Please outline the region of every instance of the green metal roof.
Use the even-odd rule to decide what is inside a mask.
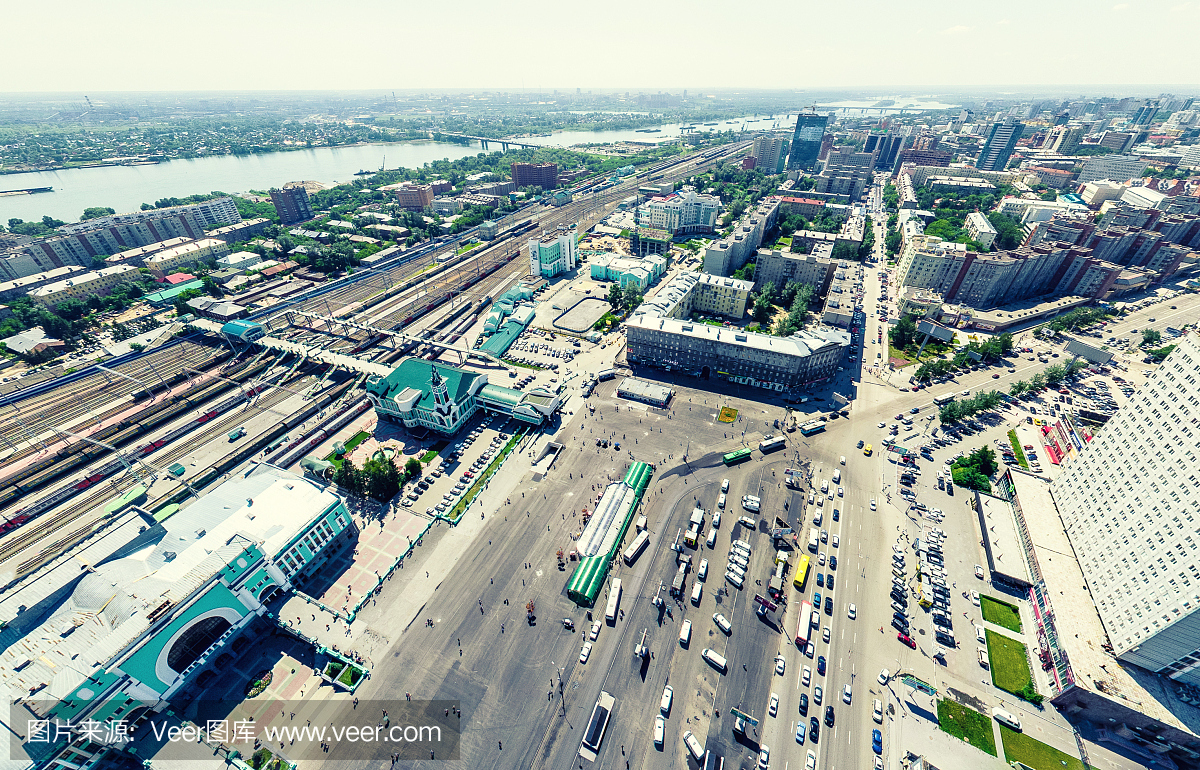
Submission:
[[[175,298],[186,291],[193,289],[203,289],[203,280],[195,280],[179,284],[171,288],[145,295],[143,299],[152,304],[160,304],[173,302]]]
[[[525,329],[524,325],[518,322],[510,320],[503,324],[479,349],[489,352],[498,357],[502,357]]]
[[[610,558],[609,554],[600,554],[595,556],[582,559],[569,581],[568,586],[568,598],[582,606],[593,606],[608,574]]]
[[[520,403],[525,394],[520,391],[488,383],[479,391],[479,397],[488,400],[501,402],[511,406],[515,406]]]
[[[432,411],[434,404],[431,384],[432,378],[432,371],[436,367],[438,374],[444,380],[450,399],[456,403],[461,403],[467,399],[478,374],[442,364],[437,364],[420,358],[406,357],[387,377],[367,382],[367,390],[380,398],[391,399],[408,388],[420,390],[423,394],[416,407]]]

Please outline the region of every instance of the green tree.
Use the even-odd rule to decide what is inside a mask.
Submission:
[[[990,446],[982,446],[975,450],[966,457],[967,465],[975,468],[980,472],[988,476],[990,476],[998,470],[998,466],[995,453]]]
[[[1175,349],[1176,345],[1172,344],[1160,348],[1148,351],[1147,355],[1156,362],[1162,362]]]
[[[994,339],[998,342],[1002,354],[1006,355],[1012,352],[1014,345],[1014,335],[1010,332],[1005,332]]]
[[[208,275],[204,275],[202,278],[203,288],[210,296],[218,298],[223,296],[222,290],[212,277]]]
[[[752,313],[754,320],[761,324],[766,322],[770,319],[773,309],[772,305],[773,285],[767,285],[758,293],[752,295],[753,305]]]
[[[1142,346],[1149,346],[1158,344],[1162,338],[1161,332],[1153,329],[1145,329],[1142,333]]]
[[[614,312],[620,312],[624,301],[624,294],[622,289],[618,283],[613,283],[610,286],[606,299]]]
[[[88,311],[88,305],[83,301],[72,298],[58,304],[56,308],[57,315],[69,321],[74,321],[83,317]]]
[[[107,207],[87,207],[84,211],[80,218],[80,221],[84,221],[99,218],[105,216],[113,215],[116,213],[115,209]]]
[[[1043,372],[1035,372],[1030,379],[1030,388],[1033,392],[1039,390],[1045,387],[1047,383],[1047,375]]]
[[[1024,395],[1029,389],[1029,385],[1025,380],[1020,380],[1013,383],[1010,388],[1010,395],[1017,397]]]
[[[420,460],[415,457],[411,457],[405,462],[404,471],[406,480],[411,480],[420,477],[423,467]]]
[[[343,458],[340,466],[336,471],[334,475],[334,482],[339,486],[356,495],[361,494],[362,484],[362,479],[358,470],[354,465],[353,461],[348,458]]]
[[[893,346],[899,350],[903,350],[915,343],[917,332],[917,327],[915,316],[911,314],[905,314],[889,331],[889,337]]]
[[[631,312],[641,304],[644,298],[640,287],[634,283],[630,283],[623,289],[623,307],[626,312]]]
[[[1045,371],[1045,378],[1048,385],[1056,386],[1062,382],[1066,375],[1065,368],[1059,364],[1054,364],[1047,367]]]

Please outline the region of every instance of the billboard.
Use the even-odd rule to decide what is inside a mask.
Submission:
[[[1078,340],[1072,339],[1066,345],[1066,352],[1071,355],[1082,358],[1094,364],[1104,365],[1110,362],[1113,358],[1113,354],[1082,342]]]
[[[955,334],[954,330],[938,324],[925,320],[920,320],[917,325],[917,330],[919,334],[927,334],[943,342],[951,342],[955,338]]]

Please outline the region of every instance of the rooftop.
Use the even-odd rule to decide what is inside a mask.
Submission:
[[[986,494],[977,493],[976,498],[979,503],[979,515],[986,529],[987,551],[989,562],[989,571],[1001,575],[1010,580],[1032,586],[1033,580],[1018,533],[1018,527],[1013,507],[1006,500]]]
[[[389,375],[383,378],[368,380],[367,389],[379,397],[394,400],[405,391],[411,389],[423,393],[414,406],[419,409],[432,410],[434,403],[431,381],[433,369],[436,368],[447,389],[450,399],[455,402],[462,402],[469,396],[476,379],[485,375],[417,358],[405,357]]]

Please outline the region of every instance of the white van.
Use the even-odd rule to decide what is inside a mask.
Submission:
[[[758,497],[750,496],[743,496],[742,500],[742,504],[745,509],[754,512],[758,512],[760,509],[761,501]]]
[[[995,720],[1018,732],[1022,730],[1021,722],[1012,714],[1000,708],[993,708],[992,715]]]
[[[974,626],[977,638],[978,641],[982,643],[986,642],[985,630],[983,626],[979,624],[975,624]]]
[[[727,669],[727,662],[726,658],[710,648],[705,648],[702,652],[702,657],[716,669],[724,673]]]
[[[701,582],[696,582],[694,585],[691,596],[691,600],[694,605],[699,606],[701,601],[703,586]]]
[[[683,738],[685,745],[694,758],[698,763],[702,761],[704,757],[704,751],[702,745],[696,738],[691,731],[685,731]]]
[[[690,639],[692,627],[692,622],[689,620],[684,620],[679,635],[679,641],[681,645],[686,646],[690,643]]]
[[[731,542],[731,549],[739,551],[745,554],[747,557],[751,554],[752,550],[748,542],[739,539]]]
[[[702,559],[698,567],[697,574],[698,580],[705,581],[707,577],[708,567],[708,559]]]
[[[728,571],[725,574],[725,580],[739,590],[744,586],[744,578],[732,572]]]
[[[832,479],[834,484],[840,483],[841,479],[841,474],[840,469],[834,469]]]
[[[756,522],[750,517],[743,516],[739,518],[739,523],[744,527],[748,529],[755,530],[757,526]]]
[[[724,509],[726,504],[726,493],[722,492],[719,496],[717,503],[718,508]]]
[[[714,529],[710,529],[710,533],[707,538],[706,543],[707,547],[711,549],[715,546],[716,539],[717,535],[717,531]]]
[[[746,572],[743,566],[731,560],[727,566],[727,574],[733,574],[740,580],[744,581]]]

